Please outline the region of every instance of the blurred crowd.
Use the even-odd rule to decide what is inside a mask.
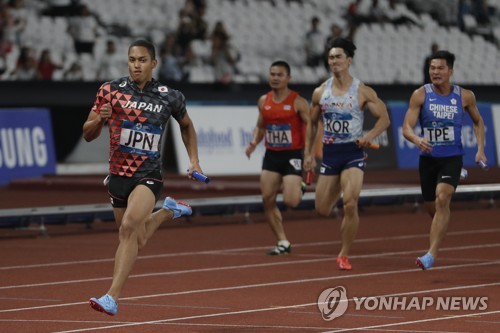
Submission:
[[[0,80],[108,80],[127,74],[126,58],[119,48],[117,36],[130,34],[126,26],[111,26],[104,23],[99,13],[94,11],[81,0],[0,0]],[[434,0],[424,1],[402,0],[353,0],[343,11],[343,22],[321,22],[318,16],[310,17],[310,27],[304,27],[304,65],[312,67],[324,66],[327,70],[326,53],[328,43],[338,37],[346,37],[355,40],[357,30],[362,24],[377,23],[388,23],[396,25],[423,25],[418,13],[426,11],[436,16],[436,20],[444,25],[456,25],[463,31],[470,33],[482,33],[488,39],[497,43],[491,31],[492,17],[499,17],[495,7],[489,6],[487,0]],[[208,0],[185,0],[178,14],[178,26],[170,31],[164,31],[163,40],[157,45],[159,62],[157,75],[161,81],[190,81],[190,70],[200,62],[192,47],[195,41],[204,41],[210,48],[209,56],[200,60],[212,69],[215,82],[226,86],[233,82],[242,53],[234,45],[231,34],[222,20],[209,24],[206,19]],[[62,19],[73,44],[71,52],[56,52],[52,45],[35,45],[25,42],[25,33],[30,15]],[[478,21],[477,29],[471,31],[465,20],[472,16]],[[104,52],[95,52],[97,39],[105,40]],[[92,73],[83,65],[92,63]]]
[[[4,80],[83,80],[87,78],[103,81],[127,75],[126,55],[117,52],[118,35],[127,34],[126,27],[119,29],[105,25],[100,18],[99,13],[94,12],[84,3],[78,0],[0,0],[0,77]],[[166,32],[163,40],[157,47],[159,64],[157,74],[161,81],[189,81],[189,69],[196,59],[192,49],[192,41],[197,40],[209,41],[212,55],[205,61],[213,68],[215,80],[223,84],[231,83],[241,53],[232,46],[230,35],[220,20],[211,28],[204,18],[207,4],[205,0],[186,0],[179,14],[179,23],[176,30]],[[67,32],[71,36],[74,49],[70,53],[76,55],[69,59],[64,52],[54,59],[52,45],[33,45],[25,42],[24,35],[30,13],[37,15],[67,20]],[[98,38],[106,38],[105,54],[95,54],[95,43]],[[85,61],[93,63],[94,75],[87,74],[83,65]],[[16,59],[10,66],[7,59],[10,53],[16,53]],[[148,38],[150,36],[136,36]]]

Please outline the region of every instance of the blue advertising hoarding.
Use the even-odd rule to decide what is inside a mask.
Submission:
[[[54,174],[56,170],[56,159],[49,110],[45,109],[0,109],[0,185],[5,185],[11,180],[16,179],[40,176],[44,174]]]
[[[402,128],[404,119],[408,106],[408,102],[387,102],[391,118],[391,123],[395,141],[396,152],[398,164],[398,168],[403,169],[411,169],[418,168],[418,159],[421,151],[412,143],[407,140],[403,137]],[[497,165],[495,142],[495,135],[494,130],[491,104],[487,103],[478,103],[478,108],[480,113],[483,118],[485,125],[485,152],[489,165]],[[464,118],[462,130],[462,142],[465,154],[463,160],[465,166],[476,166],[475,157],[477,150],[477,143],[474,133],[472,121],[467,114]],[[420,132],[418,122],[415,131],[418,135]]]

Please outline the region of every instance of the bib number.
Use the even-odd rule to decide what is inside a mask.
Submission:
[[[266,140],[269,146],[273,148],[286,148],[292,146],[292,133],[290,124],[273,124],[267,126],[266,131]]]

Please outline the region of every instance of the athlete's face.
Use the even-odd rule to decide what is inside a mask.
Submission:
[[[270,86],[274,89],[278,89],[285,88],[288,84],[291,77],[289,76],[285,67],[281,66],[272,66],[270,69],[268,78]]]
[[[335,47],[330,49],[328,56],[328,64],[330,69],[332,73],[338,73],[348,69],[352,61],[352,58],[348,57],[342,48],[337,48]]]
[[[432,84],[438,85],[449,81],[453,73],[453,69],[449,68],[447,64],[445,59],[432,59],[430,64],[429,71],[430,76]]]
[[[129,73],[131,77],[136,83],[141,89],[146,83],[152,79],[152,70],[156,67],[157,61],[152,59],[149,53],[145,47],[139,46],[135,46],[130,48],[128,56],[128,63]]]

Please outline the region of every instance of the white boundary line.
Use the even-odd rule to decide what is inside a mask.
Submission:
[[[168,253],[144,256],[138,256],[138,260],[154,259],[161,258],[186,256],[195,255],[216,255],[237,252],[260,250],[267,250],[269,246],[259,246],[257,247],[250,247],[227,249],[200,251]],[[85,260],[60,262],[39,264],[8,266],[0,267],[0,270],[27,269],[72,265],[93,264],[98,263],[113,262],[115,258],[105,258],[103,259]],[[424,234],[416,234],[388,237],[379,237],[360,239],[355,240],[355,243],[366,243],[380,241],[402,240],[406,239],[425,238],[429,237],[428,233]],[[491,229],[468,230],[451,232],[447,233],[447,237],[465,235],[492,233],[500,232],[500,228],[489,228]],[[341,244],[340,241],[325,241],[323,242],[295,243],[293,244],[294,248]]]
[[[53,332],[56,333],[72,333],[89,331],[110,329],[120,327],[126,327],[144,325],[163,323],[187,320],[233,315],[242,314],[280,310],[310,306],[317,306],[316,302],[295,305],[256,309],[236,311],[193,316],[165,319],[163,320],[147,321],[140,323],[121,324],[117,325],[63,331]],[[465,289],[480,288],[495,286],[500,286],[500,282],[487,284],[467,285],[457,287],[443,288],[392,294],[380,295],[373,297],[384,297],[403,296],[423,294]],[[449,319],[453,319],[475,315],[483,315],[500,313],[500,309],[499,311],[485,312],[474,314],[452,316],[454,317],[435,318],[427,320],[428,321]],[[359,328],[348,328],[332,331],[324,331],[329,333],[338,332],[342,332],[360,330]],[[401,323],[396,324],[390,324],[367,327],[366,329],[390,326],[396,326]],[[420,321],[413,321],[411,322],[404,322],[408,324],[422,322]]]
[[[276,282],[259,284],[197,290],[192,290],[170,293],[138,296],[134,297],[122,298],[122,300],[133,300],[187,294],[191,294],[263,287],[277,285],[290,284],[307,283],[348,278],[355,278],[415,272],[415,268],[414,269],[399,270],[351,275],[332,276],[309,279],[296,280]],[[158,323],[177,321],[188,319],[221,316],[244,313],[276,310],[301,307],[305,306],[318,305],[315,303],[309,303],[297,305],[238,311],[181,318],[174,318],[158,321]],[[321,258],[314,260],[297,260],[285,262],[223,267],[198,270],[191,270],[160,273],[160,275],[165,275],[189,273],[193,272],[230,269],[236,269],[257,266],[267,266],[277,264],[287,264],[317,262],[334,259],[330,258]],[[58,304],[16,309],[0,310],[0,313],[69,306],[87,304],[87,302],[74,302],[76,303]],[[500,260],[494,261],[437,267],[432,270],[439,270],[483,266],[500,264]],[[452,251],[479,248],[488,248],[500,246],[500,244],[486,244],[484,245],[477,245],[443,248],[442,251]],[[405,293],[406,295],[425,292],[453,290],[493,286],[500,285],[499,283],[471,286],[466,286],[424,291]],[[358,242],[368,242],[382,240],[386,241],[392,239],[407,239],[427,236],[429,235],[410,235],[385,238],[371,238],[358,240]],[[242,248],[213,251],[200,251],[207,254],[219,254],[259,249],[264,247],[253,247],[249,248]],[[374,256],[385,256],[415,253],[418,250],[412,251],[391,252],[375,254],[353,256],[353,258],[366,258]],[[484,233],[499,232],[500,229],[483,229],[472,231],[462,231],[454,232],[455,235],[463,235],[477,233]],[[116,326],[92,328],[63,332],[78,332],[90,330],[98,330],[117,327]],[[317,244],[330,244],[338,242],[319,242],[315,243],[308,243],[296,244],[299,246],[317,246]],[[472,316],[476,314],[467,315],[442,318],[429,319],[429,321],[449,319]],[[149,256],[147,258],[168,256],[167,257],[179,255],[174,253]],[[124,326],[137,325],[153,324],[156,322],[141,322],[139,323],[129,323]],[[62,263],[46,264],[50,266],[55,265],[70,265],[78,262],[66,262]],[[391,326],[410,324],[414,322],[404,322],[400,324],[390,324]],[[494,314],[500,311],[489,312],[477,314],[478,315]],[[187,252],[180,255],[198,254],[201,252]],[[135,277],[149,276],[149,274],[142,274]],[[45,267],[45,265],[35,265],[39,267]],[[378,328],[370,326],[366,329]],[[14,268],[24,268],[22,265]],[[349,330],[359,330],[358,328],[350,329]]]
[[[180,295],[189,295],[202,293],[213,292],[236,290],[255,288],[274,286],[280,286],[286,284],[299,284],[342,279],[351,278],[357,278],[407,273],[415,273],[418,268],[414,268],[410,269],[386,271],[354,274],[303,279],[271,282],[256,284],[242,285],[227,287],[210,288],[181,291],[165,293],[138,296],[124,297],[119,300],[136,300]],[[0,313],[15,312],[33,310],[53,308],[87,304],[87,302],[72,302],[74,303],[69,303],[46,305],[21,308],[8,309],[0,310]],[[500,260],[493,261],[478,263],[474,263],[455,265],[436,267],[432,270],[441,270],[456,269],[470,267],[477,267],[500,264]]]
[[[420,320],[408,321],[403,322],[386,324],[353,328],[342,329],[325,331],[321,333],[335,333],[342,332],[357,331],[372,330],[386,327],[397,326],[401,326],[413,324],[417,324],[438,321],[455,319],[479,316],[482,316],[500,313],[500,309],[496,311],[484,312],[451,316],[442,317],[425,319]]]
[[[326,258],[308,259],[300,260],[291,260],[282,262],[262,263],[242,265],[224,266],[185,270],[140,274],[130,275],[128,279],[137,278],[174,275],[194,273],[198,273],[218,271],[246,269],[261,267],[266,267],[301,264],[307,264],[333,260],[336,258],[329,256]],[[72,280],[56,281],[40,283],[19,285],[1,286],[0,290],[5,290],[23,288],[30,288],[48,286],[79,283],[86,283],[111,280],[113,277],[98,277],[100,278],[95,278]],[[350,258],[355,259],[378,257],[382,257],[420,253],[426,251],[423,249],[414,250],[391,252],[387,252],[371,254],[357,255],[350,256]],[[491,244],[473,245],[453,247],[444,248],[440,249],[441,252],[454,251],[459,251],[476,249],[500,247],[500,243],[498,244]]]

